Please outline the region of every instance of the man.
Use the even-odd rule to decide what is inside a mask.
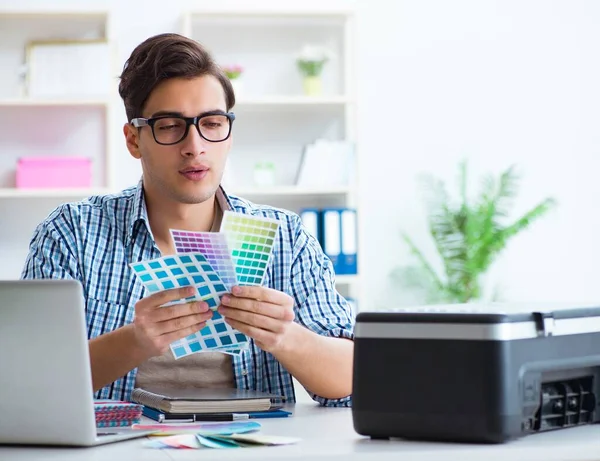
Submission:
[[[128,399],[133,388],[153,384],[189,387],[237,387],[272,392],[294,402],[293,375],[321,405],[350,406],[353,345],[353,321],[348,303],[335,291],[332,265],[314,238],[303,228],[297,214],[267,206],[258,206],[240,198],[227,195],[220,185],[232,138],[234,95],[230,82],[208,53],[196,41],[174,34],[161,34],[139,44],[125,64],[119,87],[128,121],[123,128],[127,149],[141,164],[143,173],[141,183],[118,194],[92,197],[84,201],[58,207],[35,229],[22,278],[74,278],[84,285],[93,386],[97,398]],[[190,295],[179,288],[148,296],[128,264],[176,253],[168,230],[218,231],[224,210],[278,219],[280,226],[273,257],[262,287],[234,287],[218,308],[229,324],[252,339],[249,349],[235,356],[210,351],[174,360],[168,345],[203,328],[213,314],[204,301],[166,307],[160,305]]]

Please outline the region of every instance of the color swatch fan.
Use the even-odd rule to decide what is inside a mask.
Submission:
[[[170,230],[177,254],[194,253],[201,253],[206,259],[223,282],[229,291],[237,282],[235,269],[227,243],[226,237],[223,233],[207,232],[197,232],[177,230]]]
[[[170,229],[177,255],[163,257],[130,265],[150,294],[170,289],[191,286],[196,287],[196,293],[190,297],[165,304],[165,306],[197,301],[205,301],[213,311],[213,316],[202,330],[169,345],[175,357],[180,358],[197,352],[216,351],[232,354],[237,354],[248,347],[248,337],[231,327],[216,310],[220,303],[221,296],[231,291],[234,285],[262,285],[272,255],[279,224],[277,220],[263,217],[224,211],[220,232],[196,232]]]
[[[278,220],[248,215],[226,211],[224,214],[220,230],[225,236],[234,265],[237,279],[239,285],[262,285],[270,260],[279,225]]]
[[[134,263],[130,265],[136,275],[141,281],[150,294],[171,289],[192,286],[196,288],[196,294],[189,297],[165,304],[164,306],[180,304],[195,301],[205,301],[213,311],[213,316],[202,330],[170,344],[171,350],[176,359],[193,353],[212,350],[234,354],[238,353],[247,346],[247,337],[230,326],[215,309],[220,305],[220,297],[229,291],[225,286],[206,258],[200,253],[189,254],[168,256],[144,262]]]

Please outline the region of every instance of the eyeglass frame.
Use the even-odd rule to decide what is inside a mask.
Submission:
[[[170,114],[162,114],[155,117],[147,118],[140,117],[134,118],[130,122],[134,127],[139,128],[146,126],[150,126],[153,137],[157,144],[166,146],[178,144],[186,139],[189,133],[189,129],[192,124],[195,126],[201,138],[209,142],[222,142],[226,140],[230,137],[235,116],[234,112],[210,111],[194,117],[186,117],[176,113]],[[172,143],[162,143],[157,140],[154,129],[154,125],[157,121],[166,118],[175,118],[184,120],[186,124],[185,131],[181,139]],[[199,127],[199,121],[205,117],[215,116],[216,115],[225,116],[229,121],[229,130],[226,137],[220,140],[216,141],[208,139],[203,135]]]

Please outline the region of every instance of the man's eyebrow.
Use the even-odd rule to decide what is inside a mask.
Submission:
[[[184,115],[180,112],[167,110],[161,110],[151,114],[150,118],[154,118],[155,117],[168,115],[169,116],[178,116],[180,117]]]
[[[167,116],[184,117],[182,112],[167,110],[161,110],[152,114],[150,118],[162,116]],[[212,115],[223,115],[227,113],[223,110],[217,109],[206,111],[197,115],[199,116]]]

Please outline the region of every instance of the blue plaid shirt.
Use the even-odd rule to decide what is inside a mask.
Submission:
[[[35,229],[22,275],[23,279],[76,279],[82,283],[85,297],[88,337],[93,338],[133,322],[135,303],[145,295],[145,289],[129,268],[129,263],[156,258],[162,256],[151,235],[141,182],[136,186],[117,194],[91,197],[83,201],[59,206]],[[354,321],[349,304],[335,289],[333,267],[316,240],[305,230],[298,215],[281,209],[255,204],[234,196],[228,196],[222,192],[230,210],[242,213],[279,219],[280,225],[271,265],[265,275],[265,285],[294,297],[296,321],[320,335],[353,339]],[[250,347],[232,360],[237,388],[253,389],[283,395],[290,403],[295,401],[292,377],[272,355],[260,349],[250,339]],[[137,368],[98,391],[94,397],[128,400],[134,385]],[[326,406],[351,406],[351,396],[337,400],[324,398],[311,394],[314,400]]]

